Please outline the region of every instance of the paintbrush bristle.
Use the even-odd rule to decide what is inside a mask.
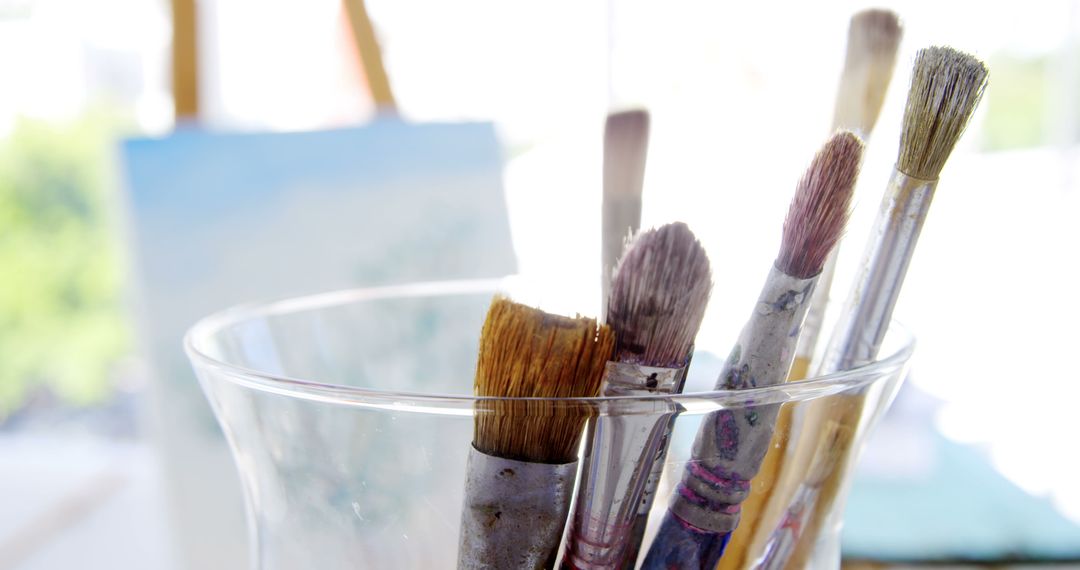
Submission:
[[[881,110],[894,71],[898,48],[902,35],[902,29],[897,13],[883,9],[870,9],[859,12],[851,18],[844,66],[834,112],[833,127],[853,130],[865,138],[873,130]]]
[[[475,385],[476,396],[507,398],[565,398],[594,397],[598,395],[606,363],[612,354],[614,335],[607,325],[598,325],[595,319],[582,317],[573,318],[555,315],[496,296],[491,305],[482,329]],[[538,400],[493,400],[480,402],[475,418],[474,447],[489,455],[531,462],[561,464],[575,460],[584,424],[589,416],[588,405]]]
[[[852,193],[858,175],[863,147],[862,141],[850,131],[840,131],[833,135],[815,157],[799,183],[784,223],[782,245],[775,266],[786,274],[802,279],[812,277],[820,273],[827,257],[841,236],[848,217]]]
[[[685,365],[702,320],[712,286],[710,264],[704,249],[686,224],[678,222],[641,232],[629,243],[616,271],[607,311],[607,322],[615,331],[616,339],[614,360],[658,367],[676,367]]]
[[[966,127],[984,92],[988,75],[987,67],[976,58],[948,47],[931,47],[918,51],[905,110],[897,168],[906,175],[925,180],[936,180],[949,156]]]

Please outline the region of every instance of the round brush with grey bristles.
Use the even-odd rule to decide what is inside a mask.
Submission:
[[[602,392],[604,396],[643,396],[681,392],[694,341],[702,321],[712,285],[709,261],[703,247],[684,223],[674,223],[640,233],[630,243],[615,272],[607,313],[607,324],[612,327],[616,340],[613,358],[607,365]],[[656,400],[654,412],[599,417],[589,424],[582,475],[563,560],[563,568],[588,569],[617,569],[634,562],[662,468],[673,417],[668,403]]]
[[[986,85],[988,70],[979,59],[947,47],[932,47],[919,51],[916,58],[904,114],[898,160],[889,182],[854,284],[847,298],[816,374],[820,375],[853,368],[871,362],[876,358],[887,329],[942,169],[966,127],[980,100]],[[786,568],[802,568],[810,556],[819,533],[826,528],[853,448],[843,449],[824,483]],[[860,393],[826,403],[815,403],[807,407],[802,429],[810,434],[832,423],[856,427],[862,414],[864,394]],[[796,450],[791,463],[797,468],[790,473],[797,477],[798,467],[813,462],[809,440]]]
[[[852,191],[857,177],[863,146],[861,140],[851,132],[842,131],[832,136],[815,157],[799,184],[784,224],[781,249],[752,312],[718,379],[716,389],[735,390],[774,385],[784,380],[791,365],[798,336],[818,274],[846,225]],[[642,567],[651,570],[678,568],[713,570],[738,522],[740,506],[768,448],[779,405],[773,404],[720,410],[705,417],[692,449],[692,455],[655,538]]]

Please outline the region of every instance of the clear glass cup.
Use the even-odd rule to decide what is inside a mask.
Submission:
[[[184,346],[231,447],[245,492],[253,566],[257,570],[387,568],[453,568],[456,564],[467,459],[473,436],[473,415],[489,407],[471,395],[479,332],[496,284],[490,281],[433,283],[337,292],[227,310],[201,320],[188,333]],[[651,513],[643,554],[685,465],[701,421],[709,412],[779,403],[793,426],[776,438],[788,449],[820,445],[822,430],[803,418],[859,401],[861,413],[847,416],[851,455],[856,455],[865,437],[891,401],[904,376],[914,346],[912,336],[894,324],[879,361],[851,371],[762,389],[686,393],[672,396],[549,400],[546,407],[587,407],[592,415],[668,414],[677,409],[663,476]],[[839,567],[839,533],[844,483],[802,567],[834,569]],[[709,364],[724,361],[699,346],[689,375],[716,374]],[[799,467],[794,480],[805,487],[821,476],[821,464]],[[848,474],[851,457],[834,465]]]

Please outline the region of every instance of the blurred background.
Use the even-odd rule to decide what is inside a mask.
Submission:
[[[392,88],[393,114],[410,123],[491,123],[496,134],[513,258],[484,271],[519,274],[555,310],[595,312],[599,261],[602,128],[608,109],[644,105],[653,115],[645,186],[643,225],[683,219],[696,231],[712,256],[718,283],[699,345],[730,346],[763,276],[740,268],[762,266],[778,245],[780,224],[795,183],[829,128],[850,14],[872,5],[851,1],[728,4],[698,0],[516,3],[480,0],[338,0],[0,0],[0,569],[241,568],[244,551],[241,507],[227,453],[186,445],[167,413],[170,392],[161,390],[161,355],[146,341],[162,278],[150,276],[136,157],[122,141],[169,140],[174,132],[275,134],[364,126],[375,120]],[[1018,6],[966,0],[910,0],[882,3],[900,14],[906,27],[895,76],[867,156],[834,294],[842,295],[893,163],[911,60],[918,48],[944,43],[981,57],[991,69],[990,86],[971,127],[948,165],[896,314],[920,339],[912,376],[867,448],[848,508],[844,552],[851,565],[1068,562],[1080,560],[1080,466],[1076,451],[1080,386],[1074,359],[1080,310],[1057,286],[1077,282],[1080,195],[1080,0],[1031,0]],[[398,277],[367,274],[258,294],[274,296],[396,281]],[[182,470],[205,466],[201,484],[229,489],[201,511]],[[370,22],[389,84],[383,85],[362,31]],[[183,390],[202,406],[193,376]],[[200,202],[183,226],[198,229]]]

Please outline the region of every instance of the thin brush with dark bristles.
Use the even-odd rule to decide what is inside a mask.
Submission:
[[[880,113],[894,69],[899,44],[902,34],[899,18],[893,11],[881,9],[870,9],[854,14],[850,23],[845,61],[834,113],[833,128],[851,129],[864,138],[872,131]]]
[[[780,253],[716,383],[716,390],[739,390],[768,387],[784,381],[792,364],[794,349],[822,264],[843,230],[864,146],[854,134],[844,131],[834,134],[817,154],[799,183],[786,220]],[[682,568],[714,569],[739,521],[741,504],[748,498],[751,480],[757,475],[770,444],[780,405],[753,406],[752,413],[728,409],[708,414],[699,429],[687,467],[642,566],[644,570],[666,570],[676,563]]]
[[[702,321],[712,285],[709,261],[704,249],[686,224],[679,222],[640,232],[632,241],[618,265],[607,310],[607,323],[614,329],[616,337],[614,360],[659,367],[676,367],[684,365]]]
[[[819,274],[830,252],[840,238],[848,218],[852,192],[858,175],[863,143],[856,135],[848,131],[840,131],[834,135],[818,153],[799,183],[784,224],[782,243],[776,263],[777,268],[793,277],[806,278]]]
[[[957,142],[963,133],[985,90],[988,71],[984,63],[974,57],[948,47],[931,47],[918,51],[905,110],[897,168],[906,175],[925,180],[936,180]]]
[[[559,398],[594,397],[598,395],[606,363],[611,355],[615,338],[609,326],[597,324],[596,319],[581,317],[573,318],[554,315],[512,301],[503,297],[496,297],[493,301],[482,329],[475,385],[475,395],[504,398]],[[476,414],[474,444],[479,451],[493,456],[539,463],[564,463],[576,459],[583,428],[588,416],[583,406],[559,405],[542,401],[525,402],[494,400]]]

